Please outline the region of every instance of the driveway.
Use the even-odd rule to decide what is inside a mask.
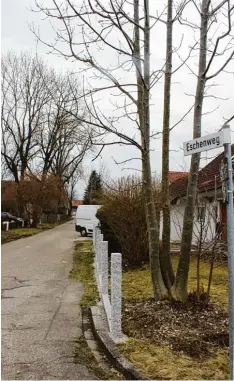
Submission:
[[[83,293],[83,287],[79,282],[73,283],[69,278],[69,272],[72,267],[72,250],[77,234],[74,229],[74,222],[69,222],[53,229],[29,238],[15,241],[2,246],[2,379],[31,379],[35,380],[50,379],[64,379],[68,380],[87,379],[98,379],[87,368],[83,363],[75,362],[75,353],[79,352],[79,340],[82,336],[82,319],[79,301]]]

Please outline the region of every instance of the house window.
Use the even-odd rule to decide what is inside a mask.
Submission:
[[[200,206],[202,207],[197,207],[197,221],[200,222],[204,222],[205,218],[205,206]]]

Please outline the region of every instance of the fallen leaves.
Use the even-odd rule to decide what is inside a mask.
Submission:
[[[133,300],[125,302],[124,308],[123,321],[124,332],[129,336],[141,339],[148,339],[152,344],[166,346],[179,353],[201,359],[211,356],[214,350],[218,348],[228,348],[228,313],[214,304],[196,303],[190,301],[186,304],[178,302],[155,302],[153,298],[140,301]]]

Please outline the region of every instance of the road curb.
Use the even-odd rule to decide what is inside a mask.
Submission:
[[[91,322],[93,333],[97,341],[98,342],[108,358],[115,368],[122,373],[127,380],[150,380],[145,377],[137,371],[136,371],[132,363],[121,355],[116,345],[109,335],[107,325],[105,321],[104,311],[103,306],[99,305],[90,307],[90,312]]]

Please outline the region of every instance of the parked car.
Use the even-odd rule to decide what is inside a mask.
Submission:
[[[6,221],[10,222],[14,222],[14,223],[22,225],[23,219],[19,217],[14,216],[11,214],[7,212],[1,212],[1,222],[6,222]]]
[[[80,232],[81,236],[87,236],[87,234],[93,234],[93,226],[98,224],[98,219],[96,218],[96,214],[97,210],[102,206],[100,205],[80,205],[77,207],[76,216],[76,224],[75,228],[77,232]]]
[[[11,219],[8,213],[4,212],[1,212],[1,222],[6,222],[6,221],[10,222]]]

